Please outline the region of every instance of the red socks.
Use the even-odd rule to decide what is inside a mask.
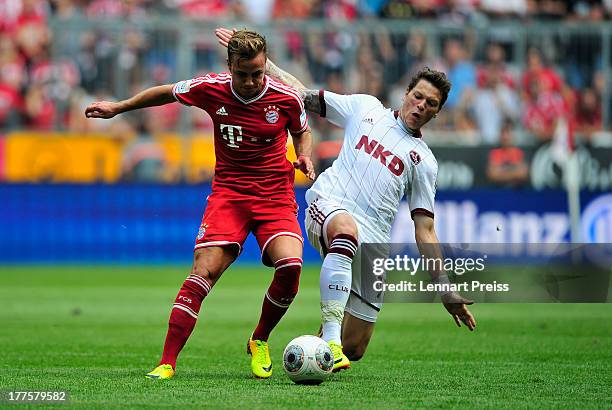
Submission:
[[[275,274],[272,282],[265,296],[262,307],[262,311],[259,322],[252,336],[252,340],[262,340],[267,341],[271,332],[283,316],[296,295],[298,291],[299,281],[302,265],[302,259],[295,257],[279,259],[274,265],[275,269]]]
[[[175,369],[177,357],[194,329],[203,299],[210,293],[211,286],[207,280],[200,276],[191,274],[184,282],[175,300],[169,321],[169,325],[163,352],[162,357],[159,364],[170,364]]]
[[[211,289],[211,284],[201,276],[191,274],[184,282],[175,300],[170,316],[168,330],[161,359],[159,364],[169,364],[175,369],[177,357],[194,329],[203,299],[207,296]],[[263,301],[261,317],[252,337],[255,340],[268,340],[270,333],[278,323],[285,313],[298,292],[299,278],[302,266],[302,259],[294,257],[280,259],[275,264],[275,275]]]

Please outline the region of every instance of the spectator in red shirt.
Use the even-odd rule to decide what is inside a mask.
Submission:
[[[14,35],[23,27],[29,25],[46,25],[47,11],[46,2],[39,0],[14,0],[6,1],[0,2],[0,32],[5,32]]]
[[[533,47],[528,50],[527,61],[527,67],[524,73],[523,73],[521,81],[523,89],[528,95],[529,99],[535,99],[537,96],[533,86],[534,83],[538,83],[545,82],[548,91],[551,91],[559,93],[562,91],[562,80],[555,70],[545,65],[544,59],[540,50],[534,47]]]
[[[602,130],[602,106],[601,99],[594,89],[590,88],[585,88],[579,96],[579,100],[575,107],[575,129],[576,133],[589,141],[594,133]]]
[[[496,185],[506,187],[516,187],[521,186],[527,181],[529,172],[524,152],[522,149],[514,145],[513,140],[513,125],[509,120],[503,126],[500,137],[500,146],[491,150],[488,157],[487,174],[488,179]]]
[[[56,117],[55,105],[41,87],[34,85],[27,90],[25,97],[25,103],[26,124],[29,128],[40,131],[50,131],[54,128]]]
[[[558,119],[563,118],[571,120],[569,106],[571,106],[571,93],[555,70],[546,66],[541,53],[538,49],[532,48],[528,51],[527,68],[522,77],[523,99],[525,110],[523,114],[523,122],[526,129],[536,136],[539,141],[547,141],[551,139]]]
[[[203,20],[213,20],[219,18],[226,18],[234,13],[239,5],[237,1],[217,0],[177,0],[173,3],[177,4],[182,14],[187,17]]]
[[[532,87],[531,91],[535,97],[524,100],[525,108],[523,115],[523,121],[525,128],[533,134],[540,141],[548,141],[552,139],[558,118],[568,118],[567,105],[561,94],[552,90],[547,78],[543,78],[541,82],[532,82]]]

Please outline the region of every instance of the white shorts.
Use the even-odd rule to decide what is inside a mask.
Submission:
[[[305,226],[308,239],[312,246],[319,251],[323,259],[327,253],[328,245],[327,235],[324,234],[330,221],[337,215],[345,213],[351,215],[348,211],[334,201],[324,198],[320,196],[307,193],[306,198],[308,205],[306,209]],[[345,310],[353,316],[362,320],[374,323],[382,306],[382,303],[371,303],[365,300],[361,296],[361,278],[359,274],[352,274],[352,279],[351,292]],[[352,263],[352,272],[360,272],[361,256],[361,247],[359,247]],[[357,225],[359,234],[358,243],[369,242],[368,234],[363,230],[359,223],[355,221]]]

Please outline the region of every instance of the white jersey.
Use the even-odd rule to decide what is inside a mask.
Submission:
[[[341,95],[321,90],[320,95],[322,117],[345,129],[343,145],[340,154],[331,167],[321,174],[305,196],[309,203],[317,196],[332,200],[348,211],[358,223],[360,231],[367,231],[367,237],[382,242],[389,242],[391,227],[403,197],[407,199],[412,215],[422,213],[433,217],[436,175],[438,167],[434,155],[418,133],[414,133],[405,127],[397,112],[385,108],[379,100],[370,95]]]

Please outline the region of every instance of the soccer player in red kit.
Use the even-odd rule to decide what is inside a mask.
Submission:
[[[312,139],[302,100],[296,90],[265,75],[266,43],[263,37],[251,30],[236,31],[229,42],[228,53],[229,73],[214,74],[151,88],[121,102],[96,102],[86,108],[86,116],[92,118],[110,118],[119,113],[135,109],[175,102],[196,106],[208,112],[214,123],[216,164],[212,189],[196,240],[192,271],[183,284],[174,302],[162,357],[158,366],[146,376],[157,379],[167,379],[174,375],[177,357],[195,326],[202,302],[223,273],[237,257],[249,232],[253,232],[261,248],[263,264],[275,267],[274,278],[264,298],[260,319],[247,345],[247,352],[252,355],[251,370],[257,378],[269,378],[273,372],[267,341],[270,333],[283,316],[297,293],[301,269],[303,240],[297,218],[297,206],[293,189],[294,167],[298,168],[310,178],[314,179],[313,165],[310,159]],[[286,158],[288,131],[292,136],[298,160],[292,165]]]

